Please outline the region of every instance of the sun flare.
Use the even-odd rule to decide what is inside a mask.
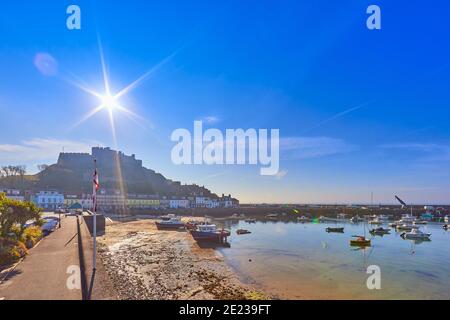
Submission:
[[[113,96],[109,94],[105,94],[107,95],[102,96],[101,101],[102,99],[102,105],[103,107],[111,110],[116,108],[117,106],[117,99]]]

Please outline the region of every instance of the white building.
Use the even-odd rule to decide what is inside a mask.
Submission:
[[[20,190],[14,189],[0,189],[0,193],[5,193],[6,197],[10,199],[20,201],[24,201],[25,199],[26,198],[22,195]]]
[[[54,210],[60,208],[64,206],[64,195],[55,191],[51,190],[49,191],[41,191],[38,193],[33,197],[32,198],[32,202],[34,202],[39,208]]]
[[[231,208],[235,206],[233,202],[233,197],[232,199],[231,195],[225,196],[223,193],[222,196],[220,199],[221,208],[222,207],[227,208]]]
[[[220,202],[215,199],[209,199],[206,203],[206,207],[209,208],[216,208],[220,207]]]
[[[209,197],[200,196],[196,196],[195,201],[195,207],[206,207],[208,202],[210,201]]]
[[[171,199],[169,202],[169,207],[172,208],[176,209],[181,208],[189,208],[190,206],[189,200],[185,199]]]

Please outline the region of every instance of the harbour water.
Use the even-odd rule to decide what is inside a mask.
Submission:
[[[231,247],[220,249],[229,265],[236,271],[243,281],[255,285],[275,298],[300,299],[450,299],[450,231],[443,230],[441,224],[429,224],[422,228],[432,233],[431,241],[417,242],[403,239],[397,231],[391,229],[391,234],[371,237],[366,226],[366,235],[372,239],[372,246],[365,249],[350,247],[349,242],[352,235],[360,235],[364,233],[364,225],[348,223],[313,223],[281,222],[272,221],[252,223],[241,221],[226,221],[226,226],[232,230]],[[366,268],[371,265],[379,266],[381,271],[381,289],[369,290],[366,283],[369,275]],[[345,233],[326,233],[326,227],[345,227]],[[251,234],[238,236],[235,231],[240,228],[251,230]]]

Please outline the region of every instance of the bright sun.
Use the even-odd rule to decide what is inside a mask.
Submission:
[[[109,109],[114,109],[116,107],[117,103],[116,98],[108,94],[102,97],[102,103],[103,107],[105,107]]]

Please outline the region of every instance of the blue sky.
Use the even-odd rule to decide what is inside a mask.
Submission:
[[[99,104],[98,99],[73,86],[70,81],[82,82],[98,92],[104,92],[98,44],[100,36],[113,92],[117,92],[176,51],[174,56],[119,102],[146,120],[137,124],[120,112],[115,113],[118,148],[127,153],[134,153],[149,167],[172,179],[204,185],[218,193],[232,193],[243,202],[334,203],[369,202],[372,190],[375,202],[393,203],[395,193],[412,203],[450,203],[450,90],[450,52],[448,14],[450,6],[446,1],[374,1],[180,1],[32,1],[2,1],[0,11],[0,164],[26,164],[30,172],[36,171],[36,164],[55,162],[59,151],[86,151],[93,145],[114,146],[107,114],[104,109],[75,128],[74,124]],[[280,173],[277,177],[260,176],[258,166],[174,166],[170,160],[171,132],[179,127],[193,130],[193,120],[210,119],[208,126],[224,130],[228,128],[278,128],[282,143]],[[70,32],[66,27],[66,7],[71,4],[78,4],[82,11],[82,30]],[[382,14],[382,30],[369,31],[366,27],[366,8],[371,4],[380,5]],[[38,54],[49,54],[54,60],[54,70],[39,70],[34,62]]]

